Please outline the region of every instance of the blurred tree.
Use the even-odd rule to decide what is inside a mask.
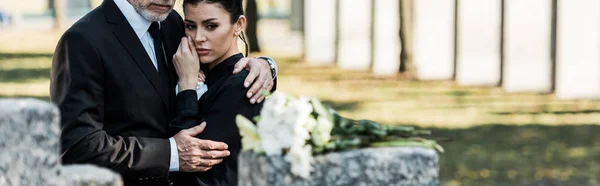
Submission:
[[[258,40],[257,31],[257,24],[259,17],[256,1],[257,0],[247,0],[246,3],[246,10],[247,24],[246,33],[248,37],[249,51],[252,52],[261,52]]]
[[[292,0],[291,4],[290,2],[291,7],[290,10],[291,8],[290,18],[291,30],[295,31],[299,31],[303,32],[304,30],[304,0]]]
[[[400,29],[399,33],[401,41],[401,62],[399,71],[407,76],[407,77],[412,78],[416,77],[416,69],[412,61],[412,53],[413,45],[412,41],[413,33],[413,0],[403,0],[399,2],[400,9],[399,7],[400,13]]]
[[[54,28],[57,29],[61,29],[63,26],[65,22],[66,8],[66,1],[64,0],[53,0],[53,8],[54,24]]]

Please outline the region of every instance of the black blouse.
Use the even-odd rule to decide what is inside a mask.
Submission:
[[[260,113],[263,104],[250,104],[249,100],[246,96],[248,89],[243,86],[244,81],[249,72],[245,70],[237,74],[232,73],[236,62],[243,58],[243,54],[237,54],[228,58],[210,70],[206,71],[206,83],[208,90],[197,102],[197,95],[195,90],[186,90],[179,93],[176,98],[176,117],[170,124],[171,128],[176,131],[193,127],[200,124],[202,121],[206,121],[207,125],[203,132],[197,138],[223,142],[227,144],[231,154],[220,163],[207,172],[191,173],[180,172],[172,173],[171,178],[175,181],[175,185],[237,185],[237,157],[241,149],[241,137],[235,122],[235,118],[238,113],[248,118],[252,118]]]

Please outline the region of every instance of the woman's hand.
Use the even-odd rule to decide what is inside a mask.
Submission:
[[[179,78],[178,85],[179,89],[178,91],[180,92],[184,90],[194,90],[196,86],[198,79],[200,67],[200,63],[198,55],[195,49],[195,45],[189,37],[183,37],[177,51],[176,52],[173,57],[173,63]]]

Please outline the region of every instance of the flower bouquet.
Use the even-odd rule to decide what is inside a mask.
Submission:
[[[283,156],[286,161],[290,163],[291,173],[296,176],[303,178],[309,178],[312,167],[311,162],[313,155],[366,147],[413,146],[428,148],[443,152],[442,148],[434,141],[418,137],[429,133],[429,131],[416,129],[415,127],[382,125],[370,120],[355,120],[341,116],[332,108],[321,103],[316,97],[302,97],[298,98],[279,92],[275,92],[266,99],[260,114],[251,120],[240,115],[235,119],[242,138],[242,151],[248,151],[269,156]]]

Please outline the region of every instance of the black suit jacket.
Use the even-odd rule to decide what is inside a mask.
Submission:
[[[170,149],[168,138],[174,134],[168,132],[168,124],[172,117],[176,76],[171,60],[181,39],[185,34],[181,17],[174,11],[161,23],[163,44],[166,52],[169,75],[159,75],[139,39],[126,19],[112,0],[105,0],[102,5],[90,12],[64,33],[55,51],[52,67],[50,91],[52,101],[57,104],[61,112],[61,130],[62,160],[64,164],[81,163],[90,163],[109,168],[121,174],[127,185],[145,185],[158,183],[165,184],[169,173]]]

